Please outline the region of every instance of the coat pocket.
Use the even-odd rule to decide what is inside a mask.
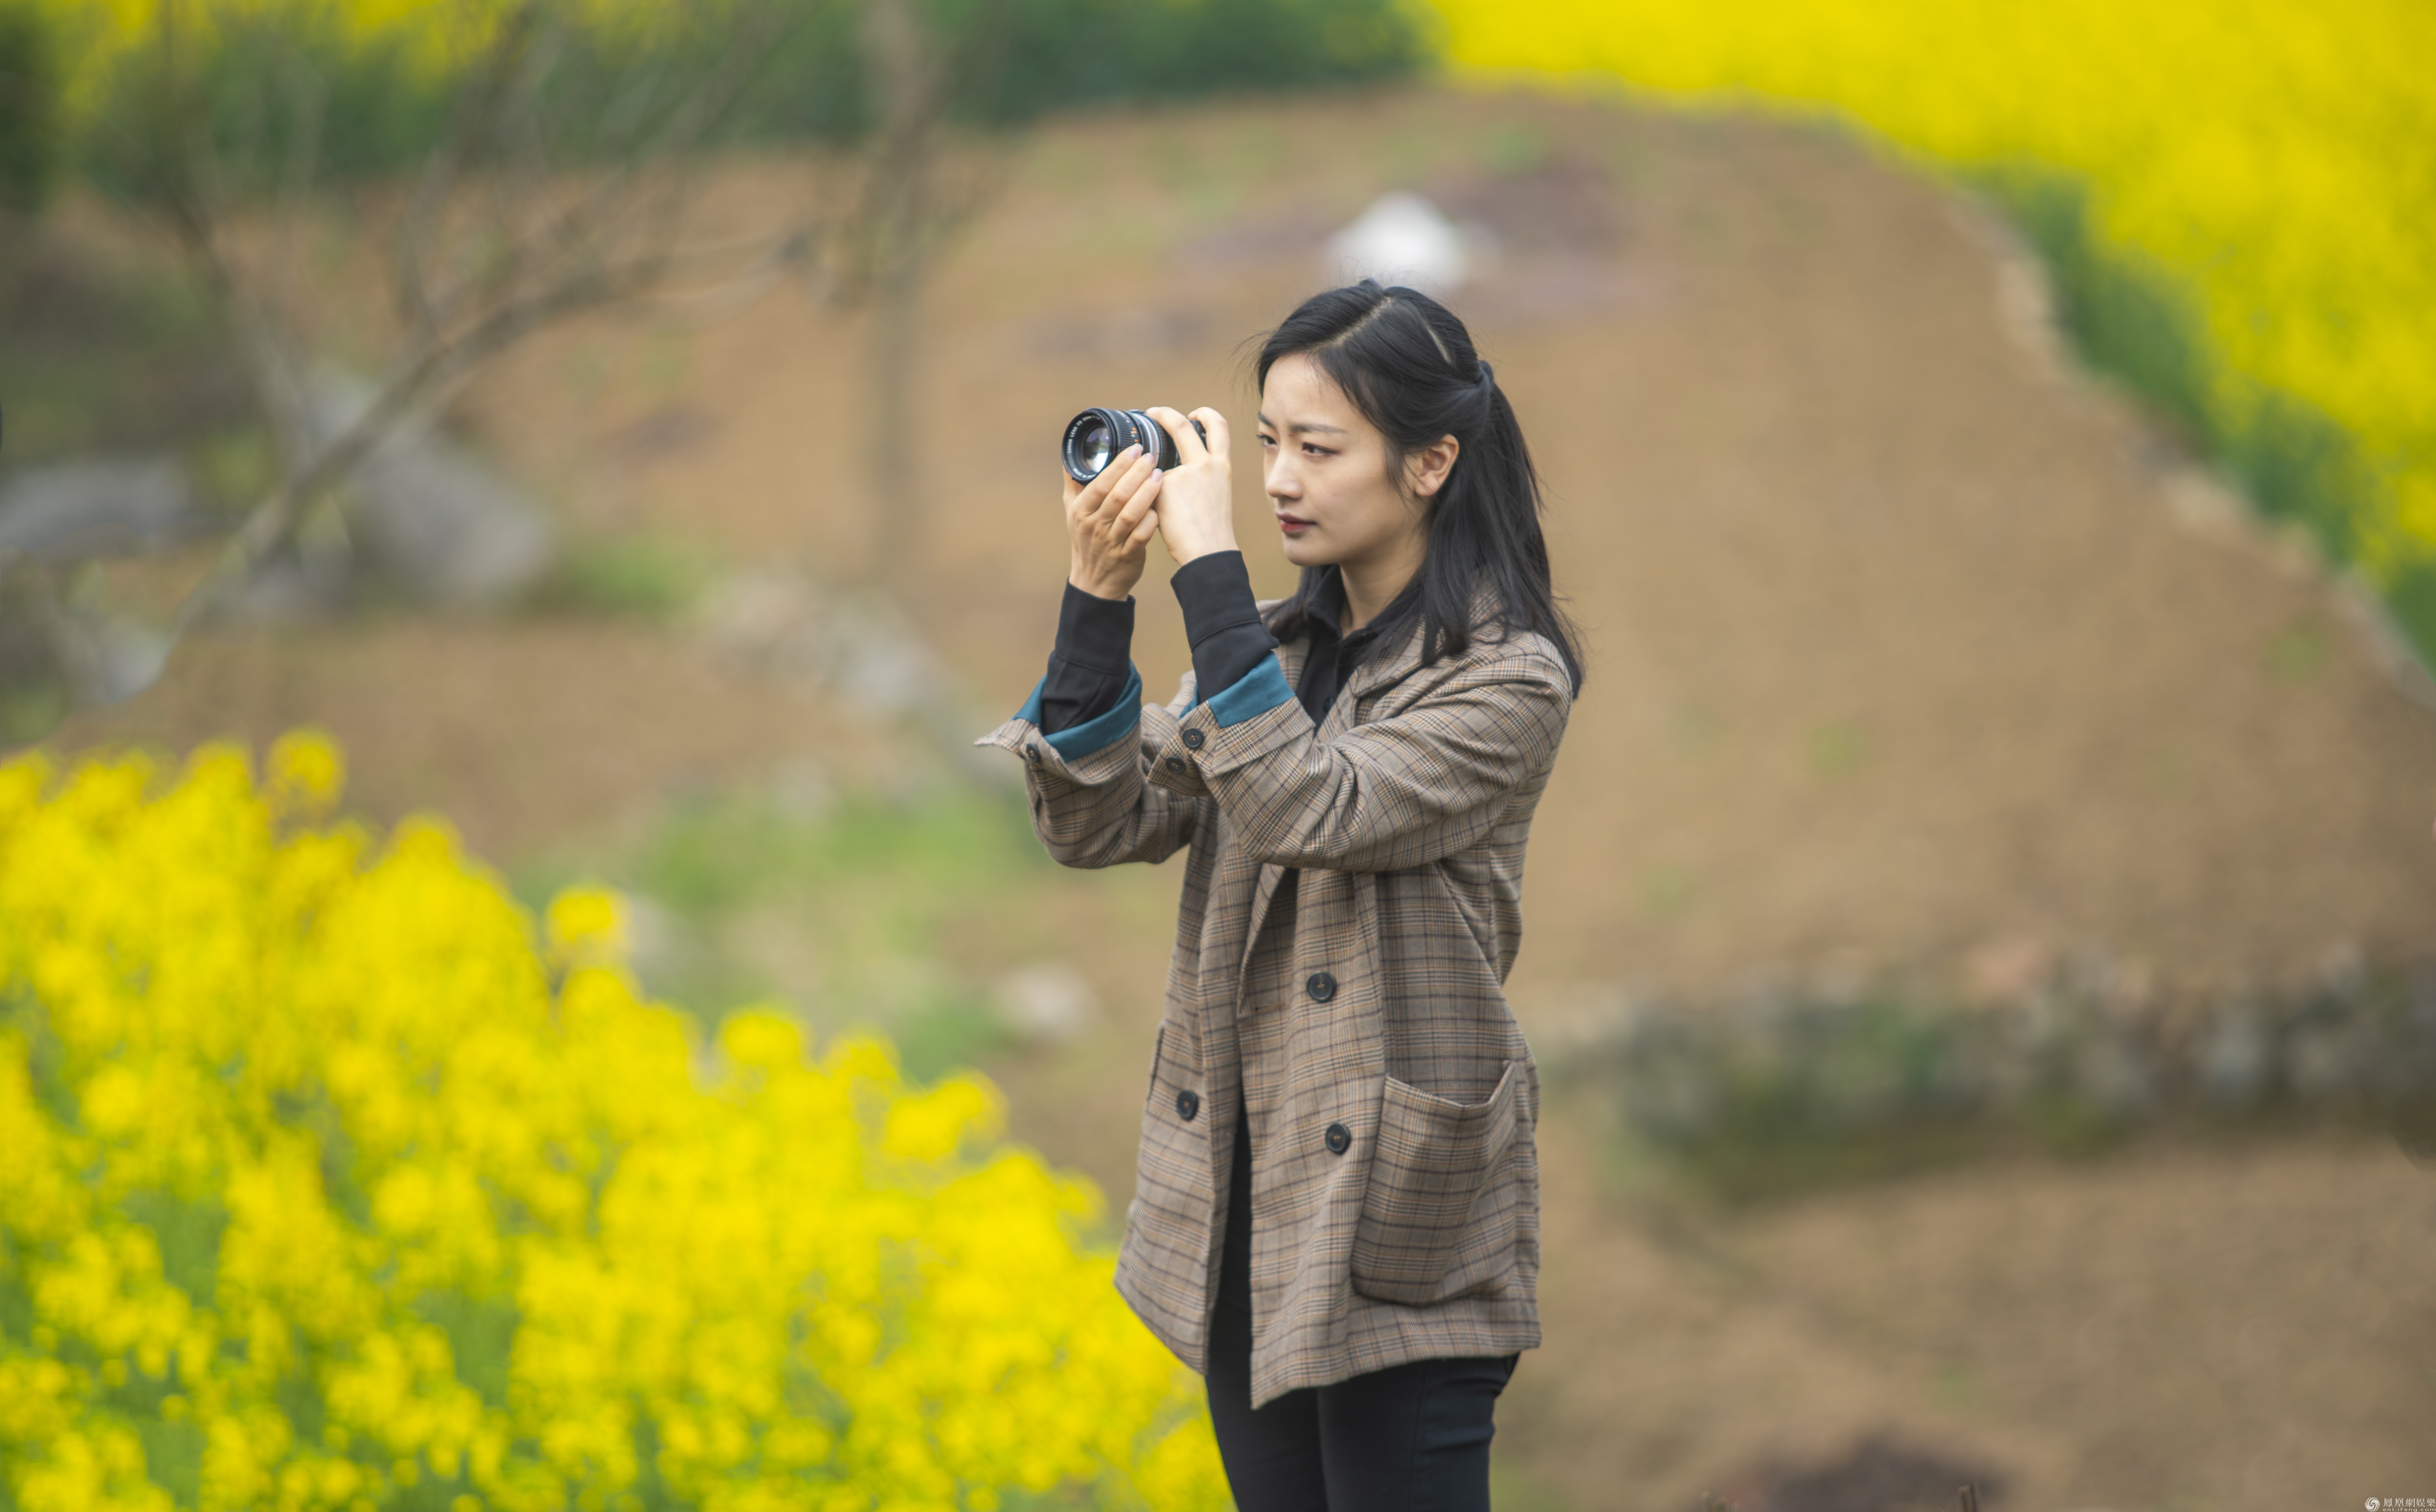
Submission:
[[[1440,1302],[1501,1275],[1512,1256],[1514,1208],[1509,1192],[1485,1204],[1482,1199],[1500,1179],[1517,1133],[1515,1063],[1508,1062],[1494,1090],[1482,1104],[1463,1104],[1431,1095],[1392,1077],[1386,1079],[1380,1127],[1351,1254],[1352,1290],[1376,1300],[1420,1307]]]

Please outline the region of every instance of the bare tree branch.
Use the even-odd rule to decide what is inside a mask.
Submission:
[[[865,166],[859,212],[851,225],[857,253],[844,294],[870,308],[867,357],[874,405],[865,458],[866,484],[876,514],[869,576],[896,586],[920,550],[926,502],[914,438],[920,295],[936,253],[984,200],[1000,175],[969,175],[959,184],[946,179],[952,156],[947,142],[948,111],[985,51],[969,45],[956,53],[924,21],[920,0],[865,0],[863,42],[869,67],[883,92],[881,120]],[[977,32],[983,40],[994,34],[999,7],[985,8]]]
[[[392,346],[360,409],[333,416],[312,385],[299,286],[323,190],[328,85],[304,44],[279,58],[269,86],[218,120],[206,89],[208,0],[160,0],[150,61],[160,77],[121,144],[150,178],[150,199],[231,335],[281,463],[271,482],[172,618],[179,634],[207,620],[293,538],[316,505],[499,355],[540,331],[586,312],[650,298],[705,311],[730,310],[801,269],[820,269],[830,299],[869,304],[879,387],[873,461],[883,565],[903,559],[919,538],[919,489],[907,472],[916,303],[932,259],[1004,176],[983,145],[948,139],[948,110],[983,58],[1000,8],[984,0],[975,28],[954,42],[931,30],[921,0],[714,0],[667,12],[668,39],[604,38],[570,0],[520,0],[481,20],[437,137],[381,211]],[[819,5],[858,5],[882,112],[861,148],[819,165],[802,207],[764,235],[708,238],[693,230],[705,153],[722,139],[789,26],[810,24]]]
[[[389,283],[401,331],[367,405],[331,432],[309,412],[297,324],[283,307],[312,197],[322,83],[301,63],[287,76],[289,143],[271,212],[270,246],[249,258],[233,252],[230,178],[185,58],[175,0],[160,11],[161,72],[173,87],[164,97],[175,147],[155,155],[169,225],[210,298],[224,313],[283,461],[275,482],[231,538],[220,564],[179,607],[175,626],[183,633],[225,605],[231,590],[287,544],[316,501],[364,464],[391,434],[461,377],[538,330],[583,312],[638,298],[733,251],[688,246],[687,214],[700,182],[694,161],[734,113],[777,35],[806,9],[774,0],[719,10],[735,25],[704,71],[643,51],[638,63],[611,75],[609,92],[589,119],[552,120],[552,87],[577,43],[567,9],[549,0],[526,0],[493,26],[393,226]],[[746,269],[724,280],[728,286],[808,260],[815,230],[809,217],[755,240]]]
[[[508,104],[512,83],[524,67],[536,24],[536,5],[529,0],[501,20],[479,61],[468,70],[468,81],[453,103],[447,130],[417,178],[416,191],[401,221],[392,266],[392,287],[402,326],[414,336],[426,339],[438,323],[438,312],[430,303],[426,287],[430,242],[440,220],[451,204],[470,154],[495,131]]]
[[[300,474],[283,480],[255,509],[234,537],[220,567],[182,602],[175,623],[180,634],[196,626],[219,606],[227,590],[287,540],[316,498],[359,467],[392,431],[447,382],[542,328],[572,315],[629,299],[659,279],[662,268],[657,260],[643,260],[564,282],[533,297],[497,306],[452,340],[426,346],[388,374],[363,410],[334,438],[322,446]]]

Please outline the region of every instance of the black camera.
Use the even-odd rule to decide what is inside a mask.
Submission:
[[[1066,428],[1061,449],[1066,472],[1079,483],[1088,483],[1128,446],[1140,444],[1159,469],[1172,469],[1181,463],[1173,437],[1142,409],[1089,408],[1075,416]],[[1190,422],[1206,443],[1207,430],[1197,419]]]

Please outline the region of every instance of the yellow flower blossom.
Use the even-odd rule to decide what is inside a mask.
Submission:
[[[331,737],[320,730],[298,730],[280,737],[270,748],[268,795],[278,808],[304,815],[316,815],[328,811],[342,794],[346,776],[343,754]]]
[[[2381,581],[2436,557],[2436,224],[2425,212],[2436,171],[2436,99],[2426,60],[2436,56],[2436,9],[2410,0],[2181,0],[2129,6],[2099,0],[1993,0],[1945,6],[1919,0],[1752,0],[1692,6],[1673,0],[1436,0],[1452,61],[1480,73],[1559,79],[1621,79],[1662,98],[1843,113],[1926,163],[1972,168],[2034,164],[2076,175],[2090,186],[2099,235],[2178,277],[2193,294],[2226,374],[2303,399],[2350,432],[2379,477],[2381,498],[2349,523],[2367,569]],[[2256,422],[2255,396],[2228,384],[2213,401],[2218,424],[2237,434]]]
[[[616,962],[625,959],[630,945],[628,924],[618,895],[604,888],[570,888],[560,893],[547,907],[546,930],[552,952],[561,960],[575,963]]]
[[[559,897],[540,930],[437,820],[407,823],[387,839],[310,821],[337,793],[344,760],[322,737],[295,737],[276,747],[258,790],[236,751],[201,750],[170,780],[138,758],[101,757],[61,774],[31,758],[0,765],[0,1505],[167,1512],[176,1492],[202,1509],[478,1508],[1002,1508],[1012,1494],[1054,1489],[1078,1507],[1203,1509],[1227,1504],[1196,1385],[1134,1320],[1111,1289],[1112,1259],[1075,1238],[1100,1209],[1088,1185],[999,1144],[1002,1100],[977,1076],[910,1088],[884,1042],[850,1038],[821,1049],[776,1010],[730,1017],[705,1084],[683,1017],[642,999],[619,965],[617,900],[594,891]]]

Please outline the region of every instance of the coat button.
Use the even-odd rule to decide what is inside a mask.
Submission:
[[[1324,1139],[1327,1147],[1331,1154],[1342,1155],[1347,1152],[1351,1142],[1351,1135],[1346,1126],[1341,1123],[1331,1123],[1325,1132]]]
[[[1172,756],[1164,759],[1164,764],[1169,771],[1181,773],[1187,769],[1187,763],[1183,758]]]
[[[1205,732],[1197,727],[1185,729],[1182,734],[1183,740],[1188,748],[1197,751],[1203,747],[1206,738]]]
[[[1197,1093],[1189,1088],[1178,1091],[1175,1102],[1176,1111],[1184,1121],[1190,1122],[1196,1118],[1200,1103]]]
[[[1337,982],[1330,973],[1323,971],[1309,976],[1306,983],[1307,991],[1313,999],[1325,1003],[1331,999],[1337,989]]]

